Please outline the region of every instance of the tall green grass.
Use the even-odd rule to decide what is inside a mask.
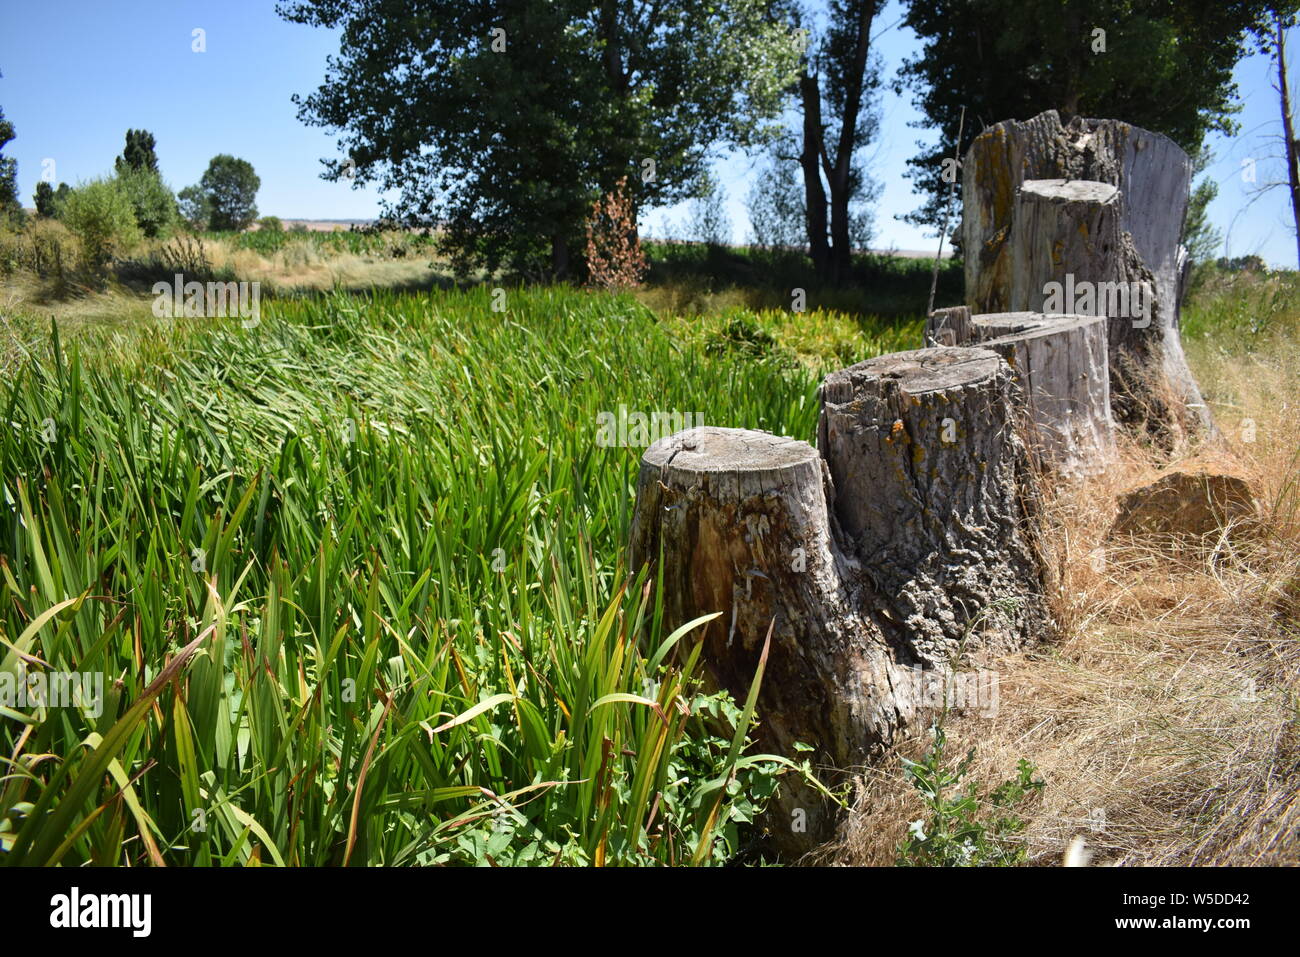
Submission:
[[[620,408],[698,413],[706,422],[812,437],[817,373],[805,364],[718,349],[624,297],[548,289],[507,292],[505,312],[493,312],[490,290],[267,303],[256,329],[225,320],[158,321],[133,338],[61,344],[56,330],[1,389],[0,674],[70,671],[104,675],[103,708],[1,705],[0,861],[23,864],[709,863],[732,859],[783,764],[745,751],[749,717],[734,701],[702,691],[691,627],[667,633],[656,583],[622,564],[640,448],[601,447],[596,416]]]

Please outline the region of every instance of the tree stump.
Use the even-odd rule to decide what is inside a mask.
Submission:
[[[982,347],[996,352],[1006,360],[1016,377],[1028,411],[1028,445],[1041,469],[1069,478],[1095,474],[1115,459],[1116,447],[1110,409],[1107,363],[1107,319],[1094,316],[1048,316],[1026,312],[979,315],[971,320],[975,341]]]
[[[867,362],[829,377],[823,386],[822,453],[803,442],[754,431],[700,426],[657,441],[643,456],[631,529],[630,567],[652,563],[663,580],[664,622],[671,629],[708,613],[723,613],[704,630],[702,658],[713,681],[743,701],[753,680],[770,625],[771,645],[758,701],[758,748],[797,759],[796,741],[814,747],[813,762],[830,784],[876,757],[929,705],[913,667],[947,670],[972,650],[1016,646],[1034,638],[1047,621],[1042,584],[1045,573],[1033,550],[1025,453],[1009,423],[1012,407],[1010,368],[993,352],[963,348],[938,348]],[[788,775],[767,821],[773,842],[782,852],[799,853],[831,836],[834,816],[816,793]],[[1000,632],[986,627],[993,606],[1007,608],[1006,626]],[[945,418],[953,422],[951,448],[944,441]],[[838,498],[831,477],[837,472],[845,490]]]
[[[971,340],[971,310],[966,306],[935,309],[927,318],[924,335],[925,346],[952,346],[963,345]]]
[[[977,136],[964,161],[962,241],[966,267],[967,302],[977,314],[1024,308],[1041,309],[1041,303],[1013,295],[1013,288],[1030,289],[1047,272],[1090,282],[1150,282],[1155,297],[1142,324],[1113,322],[1110,334],[1112,408],[1116,419],[1126,425],[1143,427],[1165,447],[1173,447],[1192,435],[1213,428],[1208,409],[1187,366],[1178,333],[1181,280],[1180,240],[1192,169],[1186,154],[1168,138],[1119,121],[1076,118],[1064,127],[1053,110],[1023,122],[1005,121]],[[1020,188],[1030,180],[1091,181],[1117,187],[1118,195],[1108,202],[1094,186],[1090,197],[1069,186]],[[1067,302],[1061,312],[1091,312]],[[1095,217],[1100,217],[1101,235],[1089,229]],[[1035,237],[1032,248],[1023,248],[1024,236]],[[1030,262],[1037,275],[1020,276]]]
[[[706,627],[702,658],[715,682],[743,702],[753,680],[770,624],[772,643],[758,701],[760,750],[796,758],[795,741],[814,746],[816,764],[845,770],[863,764],[872,748],[890,739],[900,719],[888,694],[890,651],[878,629],[860,613],[863,598],[832,533],[824,463],[809,444],[760,432],[705,426],[684,431],[654,443],[644,455],[639,476],[630,550],[631,568],[662,561],[664,620],[670,629],[712,612],[724,613]],[[771,823],[771,833],[781,850],[798,851],[828,837],[832,819],[816,796],[788,776]],[[804,829],[798,830],[799,810],[804,811]]]
[[[835,511],[849,548],[874,586],[882,629],[893,636],[900,650],[925,667],[939,667],[953,659],[964,642],[1002,649],[1017,647],[1044,631],[1048,624],[1044,571],[1033,528],[1038,504],[1027,454],[1016,430],[1017,411],[1011,369],[996,353],[977,348],[939,347],[877,357],[831,374],[822,384],[818,447],[828,463],[835,490]],[[995,605],[1003,609],[999,627],[971,636],[975,623]]]

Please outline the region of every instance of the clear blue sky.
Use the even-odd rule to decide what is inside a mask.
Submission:
[[[18,136],[5,150],[19,161],[19,186],[27,206],[45,161],[53,159],[57,179],[73,183],[109,172],[129,126],[154,132],[163,174],[174,189],[196,182],[214,154],[227,152],[251,161],[262,179],[259,211],[285,218],[371,218],[378,212],[379,194],[319,179],[320,158],[336,156],[333,136],[298,122],[290,94],[310,92],[322,80],[326,56],[338,49],[332,32],[282,22],[274,13],[274,0],[0,0],[0,103]],[[1211,219],[1224,233],[1228,255],[1259,254],[1272,264],[1296,266],[1295,242],[1283,192],[1277,190],[1247,209],[1251,186],[1242,180],[1242,160],[1255,158],[1259,184],[1279,176],[1283,167],[1275,161],[1280,124],[1271,64],[1266,57],[1253,56],[1240,63],[1236,77],[1244,106],[1237,138],[1213,137],[1216,161],[1207,174],[1220,183],[1220,196],[1211,208]],[[909,126],[919,118],[906,91],[901,98],[885,91],[881,103],[883,119],[880,141],[871,148],[873,174],[885,184],[877,219],[878,247],[930,250],[936,240],[896,219],[919,204],[902,172],[917,143],[935,134]],[[887,79],[916,47],[915,36],[896,24],[904,9],[900,0],[892,0],[877,19],[875,48],[883,55]],[[744,241],[748,229],[742,201],[757,163],[743,156],[723,156],[717,169],[728,194],[735,241]],[[657,235],[686,218],[685,208],[650,212],[644,220]],[[206,53],[192,52],[192,30],[206,31]]]

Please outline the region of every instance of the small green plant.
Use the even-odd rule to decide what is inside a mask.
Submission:
[[[1014,813],[1017,806],[1030,795],[1041,790],[1046,782],[1034,778],[1035,767],[1024,759],[1019,759],[1017,776],[993,788],[981,802],[976,782],[962,783],[974,759],[975,749],[970,749],[962,760],[950,768],[945,761],[946,734],[939,720],[933,726],[933,743],[920,761],[903,760],[905,776],[922,796],[928,813],[927,817],[911,823],[907,840],[898,849],[899,866],[1013,866],[1023,862],[1026,855],[1025,846],[1013,839],[1025,829],[1025,822]]]
[[[898,849],[899,866],[1015,866],[1025,861],[1025,846],[1014,838],[1025,829],[1025,822],[1014,813],[1016,806],[1045,786],[1045,782],[1034,778],[1035,767],[1023,757],[1017,764],[1017,776],[988,791],[981,801],[976,781],[963,783],[977,753],[973,747],[953,766],[947,766],[945,725],[948,713],[949,689],[945,686],[943,704],[933,724],[931,746],[918,762],[902,758],[905,777],[922,796],[928,816],[910,823],[907,840]],[[991,620],[1007,620],[1022,605],[1018,598],[1002,597],[972,616],[950,664],[961,663],[969,637]]]

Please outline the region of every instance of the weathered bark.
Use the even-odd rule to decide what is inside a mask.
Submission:
[[[1150,281],[1155,294],[1149,325],[1110,332],[1111,357],[1127,355],[1129,360],[1112,369],[1112,400],[1117,419],[1127,424],[1145,423],[1164,445],[1174,445],[1190,434],[1212,428],[1208,410],[1186,364],[1179,337],[1180,237],[1189,194],[1191,163],[1185,153],[1168,138],[1119,121],[1075,118],[1065,127],[1054,110],[1023,122],[1007,121],[989,128],[974,141],[963,166],[963,247],[965,251],[967,302],[977,314],[1040,306],[1033,302],[1017,306],[1014,295],[1017,256],[1025,255],[1013,239],[1025,180],[1089,180],[1118,187],[1113,210],[1097,214],[1114,221],[1114,230],[1102,240],[1091,236],[1069,239],[1077,249],[1086,244],[1098,255],[1109,255],[1124,274],[1089,277],[1094,281]],[[1075,201],[1034,196],[1028,202],[1054,205],[1062,226],[1053,242],[1067,241],[1066,231]],[[1030,255],[1070,273],[1073,263],[1060,264],[1052,247],[1040,245]]]
[[[900,721],[888,694],[890,651],[879,630],[861,612],[860,586],[833,538],[828,508],[825,468],[816,450],[804,442],[753,431],[698,426],[654,443],[642,459],[630,547],[632,568],[662,559],[664,621],[671,628],[713,611],[724,614],[706,627],[702,658],[715,681],[742,701],[749,690],[770,624],[773,638],[759,699],[760,749],[796,758],[795,741],[813,745],[817,765],[846,769],[862,764],[872,748],[889,739]],[[828,837],[832,819],[817,797],[788,775],[778,810],[769,818],[770,832],[782,850],[797,850]]]
[[[849,544],[849,554],[860,562],[881,602],[882,625],[917,662],[932,668],[950,661],[967,639],[976,647],[1015,648],[1043,632],[1049,624],[1043,568],[1033,529],[1037,504],[1028,456],[1015,428],[1018,414],[1010,368],[996,354],[983,349],[940,347],[878,357],[829,375],[822,385],[818,447],[827,460],[836,493],[835,512]],[[996,605],[1005,612],[977,635],[970,634],[976,620]]]
[[[806,443],[752,431],[707,427],[690,429],[654,443],[642,459],[630,543],[632,568],[655,562],[663,581],[664,623],[669,629],[711,612],[723,613],[704,630],[702,659],[714,681],[740,699],[748,693],[770,626],[772,641],[758,701],[758,747],[796,759],[795,742],[811,745],[818,774],[831,783],[876,757],[923,711],[925,688],[915,681],[914,666],[944,673],[977,651],[1014,647],[1036,638],[1047,624],[1043,568],[1032,546],[1032,489],[1024,451],[1013,428],[1012,372],[994,352],[946,347],[886,357],[832,375],[824,382],[820,453]],[[830,836],[834,817],[813,791],[788,774],[767,826],[780,850],[797,853]],[[837,500],[833,474],[845,489]]]
[[[971,310],[965,306],[935,309],[927,318],[924,334],[925,346],[953,346],[966,344],[972,339],[971,322]]]
[[[1040,469],[1069,478],[1098,473],[1115,459],[1116,449],[1109,398],[1106,320],[1098,316],[1045,316],[1035,313],[1020,312],[976,316],[972,321],[974,340],[982,347],[999,353],[1013,370],[1029,413],[1026,424],[1027,444]]]

